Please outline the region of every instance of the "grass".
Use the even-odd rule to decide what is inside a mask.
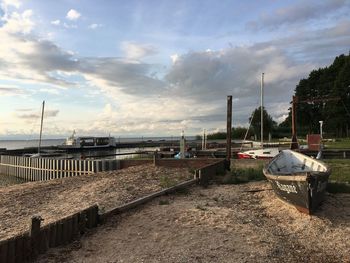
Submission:
[[[350,193],[350,184],[341,183],[337,182],[329,182],[327,186],[327,191],[331,193]]]
[[[221,179],[221,183],[226,184],[237,184],[246,183],[252,181],[256,181],[265,180],[265,176],[264,176],[262,171],[263,167],[262,165],[257,166],[259,167],[239,168],[235,168],[233,169],[229,172],[224,175]]]
[[[346,182],[350,183],[350,159],[325,159],[327,160],[322,160],[330,166],[332,171],[329,180],[331,181],[342,182]]]
[[[170,204],[169,200],[159,200],[159,205],[169,205]]]
[[[176,185],[176,181],[173,179],[167,176],[163,176],[165,175],[161,176],[159,180],[160,180],[160,186],[163,188],[168,188]]]
[[[325,142],[325,147],[329,149],[345,149],[350,148],[350,138],[343,138],[341,139],[337,139],[333,142]]]

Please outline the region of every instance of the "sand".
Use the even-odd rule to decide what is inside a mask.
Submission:
[[[47,254],[40,256],[37,262],[350,262],[350,194],[328,194],[316,215],[310,216],[298,212],[295,208],[285,204],[277,198],[267,182],[256,182],[240,185],[210,185],[207,189],[199,186],[192,187],[188,193],[176,194],[160,197],[147,204],[118,216],[112,217],[104,224],[88,232],[82,239],[67,246],[48,250]],[[252,190],[259,190],[259,192],[248,192]]]
[[[49,250],[46,254],[39,257],[38,262],[350,262],[350,194],[328,194],[316,215],[310,216],[300,213],[294,208],[278,199],[266,181],[237,185],[219,185],[213,184],[206,188],[198,186],[191,187],[188,192],[162,196],[145,205],[108,219],[106,223],[88,231],[81,239],[69,245]],[[192,174],[186,169],[173,169],[143,165],[116,171],[50,181],[29,183],[0,188],[0,240],[28,230],[30,217],[35,214],[42,216],[44,225],[95,204],[105,209],[117,206],[161,189],[174,183],[192,178]]]
[[[28,231],[30,219],[34,215],[40,215],[44,220],[42,224],[44,225],[73,214],[97,203],[101,209],[109,209],[162,189],[178,182],[193,178],[193,175],[186,168],[173,168],[155,167],[151,165],[142,165],[116,171],[105,172],[87,176],[81,176],[41,182],[32,182],[0,188],[0,240],[8,238],[19,234]]]

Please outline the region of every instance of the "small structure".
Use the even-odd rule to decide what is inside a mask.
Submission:
[[[320,149],[321,143],[321,139],[322,139],[320,134],[309,134],[307,135],[307,139],[308,149],[311,151],[319,151]]]

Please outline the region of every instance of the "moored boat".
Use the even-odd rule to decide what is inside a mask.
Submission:
[[[70,149],[92,148],[98,148],[115,147],[116,145],[116,141],[114,137],[95,137],[91,136],[81,137],[75,137],[75,131],[71,136],[67,138],[63,145],[59,146],[59,148]]]
[[[263,96],[264,80],[264,73],[262,73],[261,80],[261,103],[260,112],[261,116],[260,123],[261,128],[260,126],[261,136],[260,134],[261,140],[261,149],[254,149],[242,152],[241,149],[237,154],[237,158],[240,159],[270,159],[274,157],[279,153],[279,149],[277,148],[264,148],[263,138],[264,138],[263,134],[264,134],[263,122],[264,120],[263,116],[264,116]],[[250,120],[250,123],[249,128],[250,127],[251,124],[254,116],[252,116]],[[245,140],[248,133],[249,127],[248,128],[244,139]]]
[[[290,150],[282,150],[279,154],[268,163],[263,170],[265,176],[271,184],[274,191],[279,198],[295,206],[300,211],[304,213],[311,214],[316,210],[319,205],[324,199],[328,181],[331,171],[329,167],[323,162],[300,153]]]
[[[237,154],[237,158],[240,159],[270,159],[274,157],[279,153],[279,149],[277,148],[264,148],[262,149],[250,150],[242,152],[238,152]]]

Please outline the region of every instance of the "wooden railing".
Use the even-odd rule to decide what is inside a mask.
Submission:
[[[41,181],[75,176],[80,175],[92,174],[100,171],[117,170],[120,168],[120,161],[115,159],[91,160],[60,159],[46,158],[36,158],[17,156],[0,155],[0,174],[12,176],[29,181]]]

